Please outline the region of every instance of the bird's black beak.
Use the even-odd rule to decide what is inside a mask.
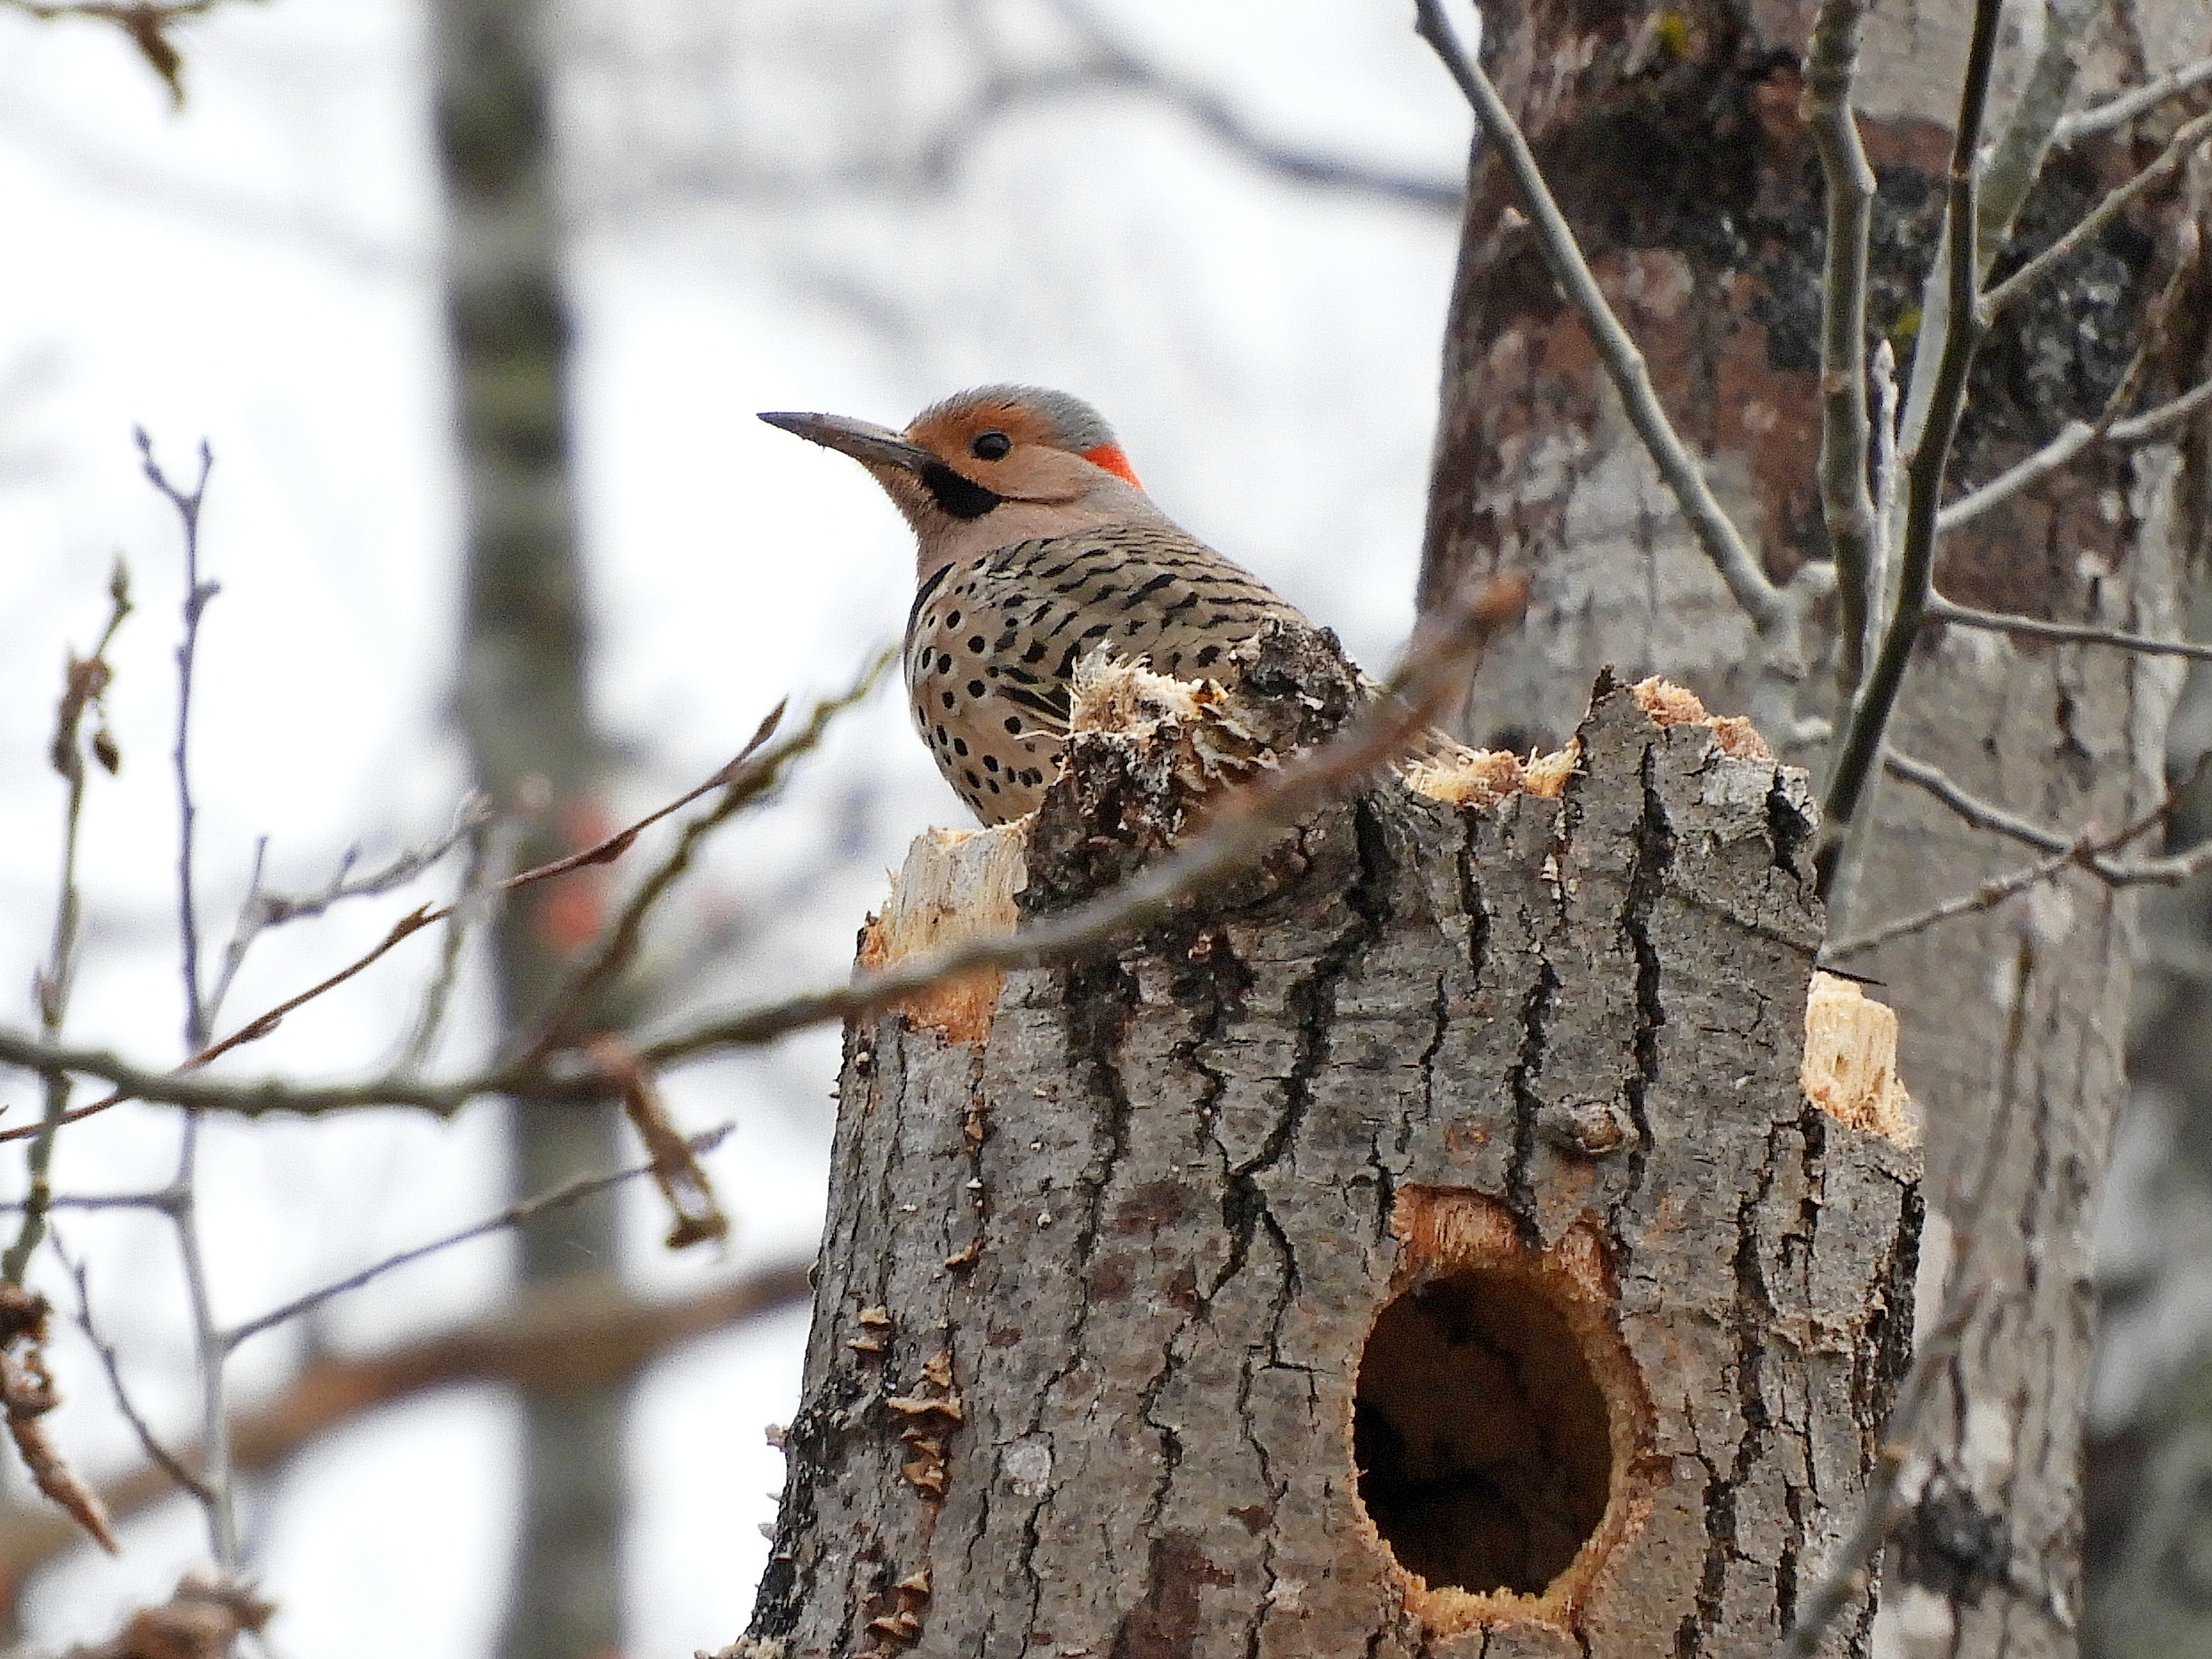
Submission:
[[[852,418],[814,413],[762,412],[758,418],[772,425],[869,464],[894,467],[918,475],[930,465],[941,465],[938,457],[896,432]]]

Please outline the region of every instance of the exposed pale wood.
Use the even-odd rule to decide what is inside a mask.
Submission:
[[[1903,1145],[1916,1144],[1919,1137],[1911,1101],[1896,1073],[1897,1016],[1890,1007],[1866,996],[1855,983],[1830,974],[1815,973],[1807,997],[1802,1080],[1807,1097],[1840,1121],[1879,1134]]]

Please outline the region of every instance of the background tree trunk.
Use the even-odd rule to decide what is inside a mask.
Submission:
[[[570,320],[563,291],[547,10],[535,0],[439,0],[436,6],[437,135],[450,212],[446,314],[454,364],[467,528],[461,713],[478,786],[509,808],[538,795],[537,828],[520,850],[525,864],[557,856],[597,838],[602,755],[588,708],[588,643],[571,488],[566,405]],[[500,1651],[510,1659],[587,1659],[619,1646],[624,1488],[622,1387],[597,1382],[524,1391],[521,1526]],[[569,954],[589,940],[597,923],[595,871],[540,886],[501,915],[494,938],[500,1032],[513,1032],[546,1005]],[[614,1109],[517,1099],[509,1103],[510,1189],[520,1197],[619,1162]],[[531,1283],[615,1271],[618,1242],[613,1201],[602,1198],[541,1214],[519,1227],[521,1277]]]
[[[1396,783],[1328,808],[1226,891],[1090,964],[973,980],[848,1030],[828,1223],[783,1513],[750,1636],[791,1656],[878,1653],[1195,1655],[1747,1653],[1775,1638],[1853,1511],[1905,1355],[1918,1205],[1916,1156],[1808,1104],[1799,1083],[1802,1007],[1819,922],[1800,854],[1808,828],[1802,774],[1723,754],[1705,725],[1656,725],[1623,690],[1594,707],[1565,794],[1456,808]],[[1053,910],[1108,888],[1184,815],[1162,740],[1086,735],[1034,823],[918,843],[892,905],[862,941],[870,961],[932,943],[931,924],[1010,926],[1014,909]],[[1872,1614],[1862,1594],[1823,1651],[1864,1654]]]
[[[1911,1648],[1967,1655],[2069,1652],[2080,1602],[2080,1418],[2092,1352],[2087,1243],[2120,1071],[2133,933],[2128,902],[2076,879],[1851,960],[1903,1014],[1902,1074],[1927,1114],[1932,1187],[1929,1266],[1952,1248],[1945,1220],[1988,1177],[1972,1244],[1987,1296],[1936,1411],[1935,1470],[1892,1563],[1900,1632]],[[1796,109],[1810,6],[1711,4],[1602,12],[1534,1],[1486,8],[1486,56],[1675,417],[1773,575],[1827,555],[1815,489],[1821,180]],[[1536,581],[1525,637],[1492,653],[1473,688],[1466,729],[1475,741],[1550,739],[1599,665],[1682,677],[1719,709],[1747,705],[1750,628],[1689,539],[1611,396],[1577,320],[1564,312],[1495,165],[1477,158],[1451,320],[1423,597],[1432,604],[1470,570],[1530,569]],[[2175,672],[2168,661],[1931,628],[1914,665],[1892,741],[1974,790],[2049,825],[2114,824],[2157,799]],[[2180,569],[2202,533],[2193,445],[2094,453],[1944,540],[1938,585],[1962,603],[2171,634]],[[2135,349],[2147,301],[2168,268],[2156,236],[2173,211],[2170,196],[2080,253],[1984,345],[1951,475],[1955,485],[1989,478],[2076,418],[2093,419]],[[1942,174],[1971,8],[1919,6],[1871,12],[1856,100],[1879,180],[1871,318],[1909,361],[1923,276],[1940,228]],[[2024,858],[1894,781],[1883,792],[1870,862],[1841,933],[1912,913]],[[2208,50],[2203,9],[2172,0],[2119,0],[2091,29],[2078,100],[2152,76]],[[2157,148],[2171,114],[2146,130],[2055,154],[2020,220],[2023,247],[2043,244]],[[2201,342],[2177,339],[2153,355],[2145,400],[2181,386]]]

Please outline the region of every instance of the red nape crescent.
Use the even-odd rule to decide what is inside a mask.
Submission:
[[[1118,445],[1108,442],[1081,452],[1085,460],[1123,478],[1132,485],[1142,488],[1142,482],[1124,453]]]

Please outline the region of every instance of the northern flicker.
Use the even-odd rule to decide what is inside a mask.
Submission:
[[[763,421],[861,461],[891,497],[918,536],[917,591],[908,620],[903,665],[914,717],[948,782],[987,824],[1031,813],[1057,773],[1077,666],[1096,652],[1182,678],[1224,677],[1230,652],[1272,620],[1314,633],[1320,630],[1256,578],[1178,527],[1149,498],[1104,420],[1086,403],[1063,392],[999,384],[958,394],[926,409],[902,433],[841,416],[765,412]]]

